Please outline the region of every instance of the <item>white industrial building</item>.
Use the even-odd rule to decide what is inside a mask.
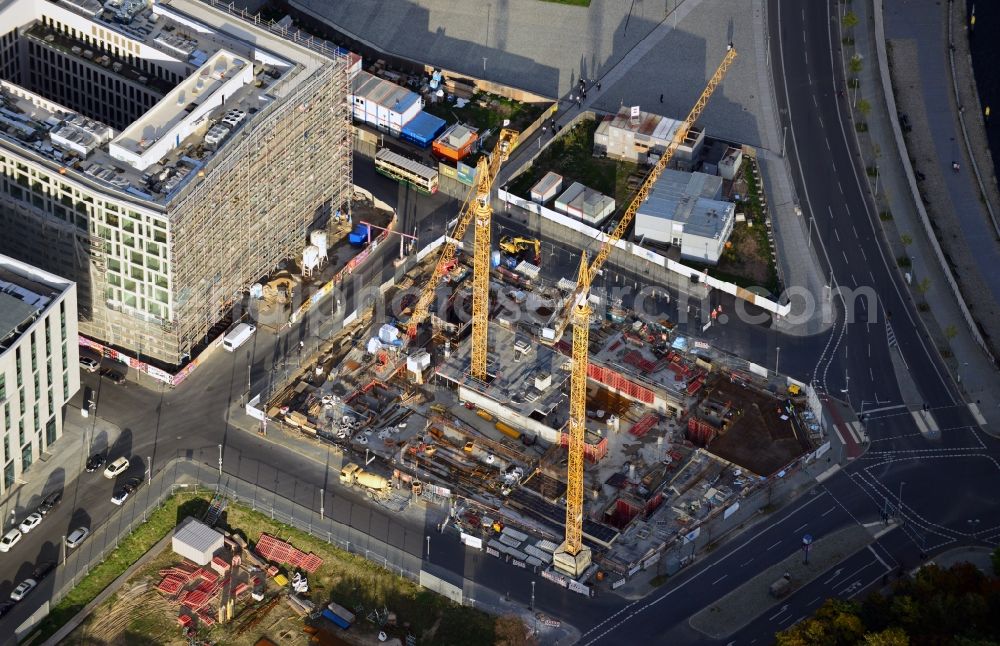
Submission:
[[[716,265],[733,230],[735,204],[722,201],[722,177],[700,173],[690,173],[667,168],[652,187],[649,197],[639,208],[636,214],[634,235],[637,240],[653,241],[679,247],[682,258]]]
[[[172,550],[177,554],[201,566],[207,565],[216,553],[224,547],[224,535],[220,532],[197,520],[189,517],[176,529],[172,538]]]
[[[310,230],[351,199],[352,177],[349,59],[316,43],[293,42],[228,10],[225,4],[185,0],[107,0],[11,0],[0,6],[0,234],[0,252],[66,277],[77,285],[81,334],[150,362],[177,367],[204,346],[248,288],[284,260],[299,255]]]
[[[540,204],[544,204],[556,196],[562,188],[563,177],[553,171],[550,171],[530,189],[530,196],[532,201]]]
[[[423,109],[423,100],[419,95],[387,80],[375,76],[367,72],[362,71],[357,73],[352,82],[352,93],[350,98],[354,120],[365,123],[394,136],[399,136],[401,129]]]
[[[615,200],[577,182],[574,182],[555,200],[555,209],[592,225],[597,225],[615,211]]]
[[[598,126],[594,136],[594,154],[641,164],[653,164],[665,152],[682,122],[677,120],[633,109],[623,105],[615,115],[605,117]],[[688,170],[698,155],[704,142],[704,130],[693,126],[675,151],[672,163],[681,169]]]
[[[79,347],[77,337],[77,316],[76,285],[72,282],[5,256],[0,256],[0,406],[3,423],[3,479],[0,495],[6,494],[42,453],[52,451],[52,445],[61,437],[63,429],[63,406],[80,388]]]

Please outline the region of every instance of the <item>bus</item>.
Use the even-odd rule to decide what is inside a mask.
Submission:
[[[375,165],[377,172],[403,183],[411,184],[417,191],[427,194],[434,194],[438,188],[439,179],[437,171],[393,152],[387,148],[383,148],[377,151],[375,159]]]

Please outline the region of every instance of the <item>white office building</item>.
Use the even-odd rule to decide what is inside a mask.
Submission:
[[[682,258],[716,265],[733,230],[735,205],[722,200],[722,178],[717,176],[666,169],[654,185],[647,200],[638,208],[635,220],[635,239],[653,241],[678,247]]]
[[[312,229],[329,226],[330,213],[348,203],[352,190],[349,58],[308,41],[293,42],[266,27],[230,13],[224,4],[185,0],[10,0],[0,5],[0,231],[0,251],[72,280],[77,284],[81,334],[136,356],[172,367],[182,363],[224,328],[227,315],[249,287],[285,260],[299,256]]]
[[[79,346],[77,340],[77,320],[76,285],[72,282],[5,256],[0,256],[0,410],[3,426],[2,480],[0,496],[6,493],[44,452],[48,452],[61,436],[63,428],[63,406],[80,388]]]

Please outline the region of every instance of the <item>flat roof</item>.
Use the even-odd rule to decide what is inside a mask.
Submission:
[[[401,114],[420,101],[420,96],[416,93],[406,89],[401,86],[363,71],[359,71],[354,78],[352,86],[352,94]]]
[[[143,202],[166,205],[197,177],[197,169],[226,149],[226,140],[216,147],[202,145],[210,126],[223,120],[233,110],[244,112],[248,123],[271,102],[282,99],[326,64],[346,64],[346,56],[317,42],[312,47],[292,42],[264,24],[256,25],[220,8],[194,0],[127,1],[103,4],[94,0],[13,0],[0,9],[0,22],[12,28],[28,27],[22,33],[87,65],[100,65],[108,75],[118,75],[164,95],[163,99],[114,138],[116,153],[112,155],[112,143],[103,139],[96,147],[89,137],[65,125],[80,115],[67,108],[6,80],[0,93],[0,139],[26,154],[58,167],[59,172],[100,184]],[[175,87],[136,67],[135,60],[152,59],[184,79]],[[52,26],[40,24],[43,16],[76,29],[78,37],[60,36]],[[118,57],[95,45],[100,42],[112,43],[123,53]],[[232,81],[235,73],[243,74],[242,83]],[[52,131],[64,132],[65,136],[52,138]],[[162,142],[155,150],[152,141]]]
[[[19,330],[28,322],[44,311],[49,305],[65,291],[71,287],[72,283],[27,264],[5,256],[0,255],[0,352],[9,347],[19,334]]]
[[[651,189],[648,199],[639,207],[637,215],[657,218],[683,224],[685,233],[710,238],[718,237],[725,227],[727,221],[733,217],[735,204],[717,199],[721,194],[722,178],[704,173],[691,173],[670,169],[666,169]]]

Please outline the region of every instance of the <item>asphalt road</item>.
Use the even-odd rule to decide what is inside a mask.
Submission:
[[[769,0],[768,11],[772,67],[782,124],[788,126],[789,160],[806,215],[812,220],[813,243],[818,246],[836,285],[856,293],[868,287],[875,296],[873,303],[845,296],[838,321],[816,361],[811,381],[820,389],[850,400],[855,409],[868,409],[867,431],[873,442],[869,452],[820,486],[835,504],[818,516],[806,513],[801,530],[785,520],[778,528],[788,544],[779,546],[765,533],[712,556],[689,574],[703,585],[688,587],[685,581],[661,596],[650,597],[585,635],[584,643],[698,643],[706,640],[686,626],[686,618],[759,572],[760,559],[775,561],[797,551],[801,531],[817,537],[851,523],[878,522],[883,511],[902,510],[903,526],[884,538],[876,547],[851,557],[737,634],[730,644],[764,642],[811,611],[828,595],[852,596],[872,588],[888,569],[914,566],[920,558],[960,543],[997,544],[1000,510],[995,495],[982,484],[997,479],[999,443],[978,428],[924,332],[886,244],[857,162],[857,145],[839,89],[845,87],[830,3],[801,3],[788,0]],[[926,407],[939,432],[923,432],[904,403],[893,366],[894,354],[919,396],[917,407]],[[669,612],[651,610],[660,600],[670,597]],[[735,553],[752,562],[745,567],[735,564]],[[815,497],[797,505],[798,509],[814,504]]]

